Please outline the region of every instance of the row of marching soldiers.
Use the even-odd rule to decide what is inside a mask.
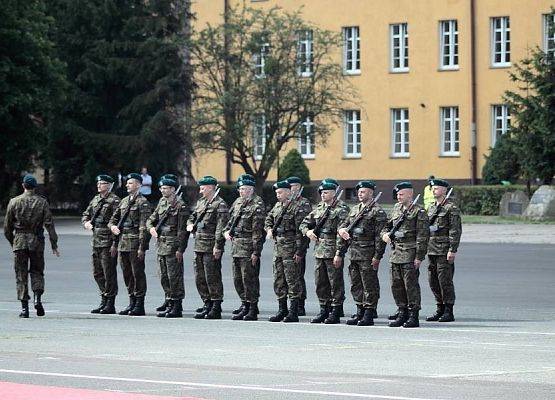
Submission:
[[[237,181],[239,196],[229,208],[220,196],[216,178],[207,175],[198,181],[201,196],[192,213],[178,194],[180,189],[176,175],[164,174],[159,183],[162,196],[153,213],[147,199],[140,194],[141,174],[128,174],[126,185],[129,195],[121,200],[110,191],[114,180],[108,175],[97,176],[97,193],[83,214],[82,222],[85,228],[93,231],[92,248],[93,274],[101,293],[101,303],[92,313],[114,314],[117,283],[116,259],[118,253],[129,298],[129,305],[120,311],[120,315],[145,315],[144,300],[147,289],[144,258],[151,236],[157,239],[157,254],[160,278],[166,299],[157,309],[159,317],[174,318],[183,316],[182,302],[184,297],[183,256],[190,234],[194,236],[194,269],[196,286],[204,304],[196,310],[196,319],[221,319],[223,291],[221,262],[226,240],[231,242],[233,283],[241,302],[231,318],[235,320],[258,320],[258,313],[260,259],[264,241],[274,240],[273,266],[274,288],[278,303],[278,312],[268,319],[273,322],[298,322],[305,313],[306,287],[304,278],[307,252],[310,242],[314,242],[316,292],[321,310],[310,322],[315,323],[338,324],[344,313],[345,288],[343,270],[345,256],[349,251],[351,290],[357,308],[347,325],[373,326],[380,292],[378,269],[388,243],[391,247],[391,288],[398,310],[389,317],[391,326],[418,327],[421,304],[419,268],[426,255],[429,259],[428,274],[430,286],[438,307],[426,320],[448,322],[454,320],[453,310],[455,295],[453,283],[454,263],[461,235],[460,211],[449,199],[451,192],[447,181],[439,179],[431,180],[435,201],[427,213],[414,198],[411,182],[399,182],[392,192],[397,201],[389,218],[380,205],[375,183],[368,180],[360,181],[356,187],[359,203],[350,209],[341,199],[342,190],[335,179],[323,179],[318,189],[321,200],[314,209],[302,194],[301,179],[291,177],[274,185],[277,202],[267,214],[263,200],[255,192],[255,178],[245,173]]]

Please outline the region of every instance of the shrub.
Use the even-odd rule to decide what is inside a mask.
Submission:
[[[499,203],[504,193],[519,190],[526,192],[526,185],[510,185],[506,186],[496,185],[479,185],[477,186],[458,186],[454,188],[455,201],[459,206],[463,214],[472,215],[499,215]]]

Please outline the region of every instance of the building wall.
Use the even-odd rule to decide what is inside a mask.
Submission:
[[[425,1],[403,0],[392,1],[344,0],[269,0],[250,2],[254,7],[270,7],[278,5],[288,10],[294,10],[302,6],[305,18],[325,29],[341,32],[342,27],[359,26],[361,46],[361,75],[345,77],[358,89],[362,124],[362,147],[360,159],[351,159],[344,156],[344,127],[339,125],[329,138],[325,147],[316,145],[316,159],[306,160],[313,181],[329,176],[346,181],[370,178],[386,182],[404,179],[423,180],[431,174],[464,183],[471,183],[472,135],[471,0],[429,0]],[[476,0],[476,45],[477,131],[477,173],[479,178],[484,159],[491,145],[491,105],[501,103],[504,90],[515,88],[509,79],[510,68],[492,68],[490,61],[490,17],[509,16],[511,24],[511,65],[526,56],[529,48],[542,43],[543,28],[542,15],[549,12],[553,0]],[[439,20],[458,20],[459,68],[454,71],[439,70]],[[390,59],[389,30],[392,23],[409,23],[409,73],[390,73]],[[440,107],[459,106],[460,149],[458,156],[442,156],[440,150]],[[410,115],[410,156],[406,158],[392,158],[391,143],[391,108],[408,108]],[[207,21],[213,23],[222,20],[224,0],[199,0],[192,5],[197,15],[196,27],[200,30]],[[196,158],[194,170],[196,175],[212,174],[222,179],[225,175],[225,155],[212,153]],[[234,166],[232,177],[236,177],[243,172],[239,166]],[[341,63],[342,53],[338,50],[337,59]],[[230,0],[230,4],[238,4],[239,0]],[[275,171],[268,179],[275,180]]]

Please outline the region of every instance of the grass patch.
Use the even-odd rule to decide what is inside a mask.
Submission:
[[[515,216],[507,217],[495,216],[473,215],[462,215],[462,222],[470,224],[530,224],[551,225],[555,225],[555,221],[538,221],[525,219],[521,217]]]

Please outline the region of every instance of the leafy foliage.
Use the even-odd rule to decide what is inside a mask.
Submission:
[[[511,135],[502,135],[497,141],[494,148],[490,149],[490,155],[486,157],[486,162],[482,171],[482,177],[484,184],[489,185],[499,184],[502,181],[507,181],[515,183],[519,177],[520,168],[518,160],[518,154],[516,150],[516,145]]]
[[[296,149],[292,149],[287,153],[279,167],[278,175],[278,179],[281,180],[285,179],[291,176],[295,176],[299,177],[304,184],[310,184],[310,179],[309,170],[304,161],[300,153]]]

